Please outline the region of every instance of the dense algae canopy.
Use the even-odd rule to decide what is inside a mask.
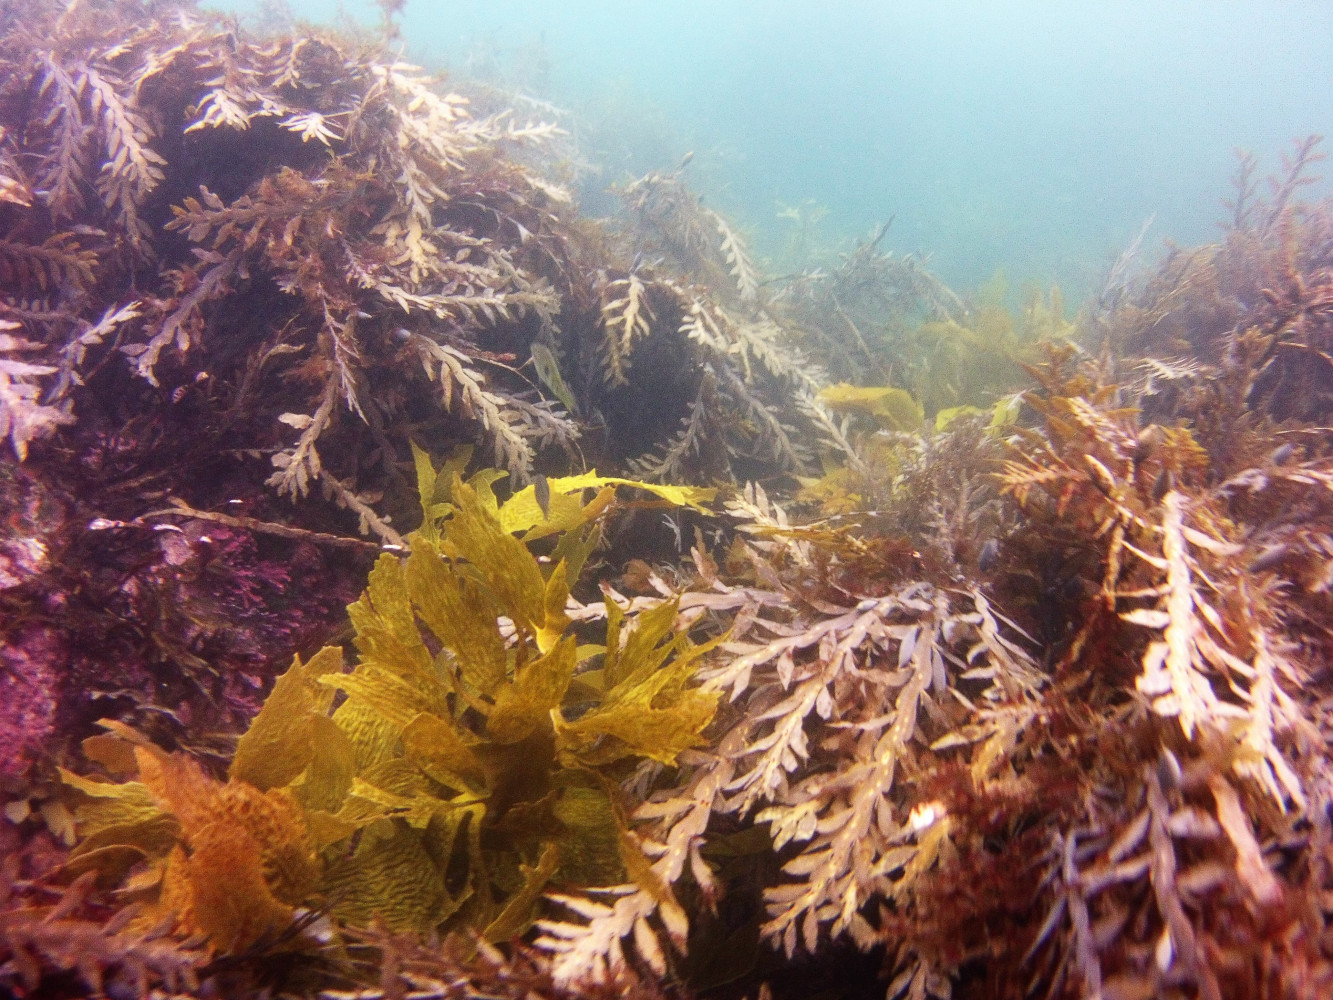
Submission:
[[[0,425],[12,450],[3,493],[23,543],[3,548],[3,669],[27,694],[6,790],[0,982],[33,993],[556,997],[630,991],[795,996],[832,981],[900,996],[1321,997],[1331,989],[1329,696],[1333,210],[1299,200],[1318,142],[1301,143],[1262,199],[1244,160],[1223,237],[1135,275],[1128,255],[1072,324],[1056,291],[1011,313],[995,289],[961,297],[875,238],[804,274],[768,279],[733,223],[702,204],[679,168],[625,184],[615,220],[585,220],[542,153],[566,141],[553,125],[489,114],[382,53],[333,36],[249,38],[178,4],[0,4],[0,271]],[[134,683],[90,697],[88,651],[102,643]],[[298,634],[263,617],[281,600],[311,617]],[[247,669],[269,690],[261,707],[235,688]]]
[[[596,884],[614,882],[647,863],[627,826],[616,780],[625,765],[643,757],[668,765],[697,743],[714,713],[717,695],[689,685],[696,663],[718,640],[698,646],[674,629],[677,600],[628,616],[608,599],[606,644],[577,644],[566,609],[570,583],[586,555],[589,519],[607,509],[613,487],[583,509],[576,500],[583,488],[603,481],[592,475],[551,482],[552,496],[574,512],[548,571],[504,526],[533,522],[522,494],[499,507],[485,477],[466,485],[454,475],[445,517],[429,513],[407,559],[382,555],[360,600],[349,608],[359,660],[346,674],[339,648],[327,647],[279,677],[267,701],[237,745],[225,784],[211,779],[190,758],[165,755],[122,728],[111,730],[135,746],[95,744],[102,758],[133,749],[132,782],[106,784],[66,775],[85,799],[76,820],[89,835],[70,858],[74,869],[92,866],[115,878],[130,860],[156,876],[134,875],[133,885],[150,899],[136,921],[146,929],[167,920],[181,937],[201,936],[211,949],[232,953],[278,935],[294,920],[293,906],[327,907],[341,921],[421,932],[459,925],[477,928],[490,940],[506,941],[527,929],[538,895],[551,879]],[[425,498],[437,495],[436,473],[422,456],[420,487]],[[664,496],[697,504],[709,491],[660,487]]]

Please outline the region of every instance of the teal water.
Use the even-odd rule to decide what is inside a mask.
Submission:
[[[1333,132],[1333,4],[1325,0],[1081,0],[915,0],[909,3],[712,0],[607,3],[590,0],[408,0],[400,21],[406,58],[461,78],[475,78],[559,105],[579,142],[586,206],[596,208],[595,191],[650,169],[670,169],[692,149],[691,180],[714,206],[736,218],[775,269],[796,267],[894,217],[886,246],[931,253],[932,265],[947,281],[966,289],[1003,270],[1011,285],[1060,282],[1070,300],[1097,287],[1108,264],[1153,215],[1145,249],[1159,253],[1166,238],[1188,245],[1215,239],[1237,147],[1253,150],[1271,170],[1293,137]],[[378,20],[374,4],[296,0],[288,10],[310,20]],[[253,12],[260,4],[231,2],[212,5]]]

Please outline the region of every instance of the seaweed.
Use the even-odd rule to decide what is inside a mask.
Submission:
[[[1264,190],[1255,158],[1243,156],[1220,240],[1131,271],[1141,234],[1073,323],[1056,288],[1008,311],[1002,281],[959,297],[917,258],[886,250],[887,225],[816,270],[769,276],[736,222],[705,206],[681,165],[625,183],[611,219],[588,219],[552,176],[560,130],[484,93],[476,103],[388,55],[397,3],[383,3],[383,38],[363,42],[325,31],[257,36],[177,2],[0,3],[0,430],[14,456],[0,481],[8,537],[0,548],[6,714],[6,866],[0,886],[0,979],[27,992],[581,997],[618,992],[788,996],[849,967],[897,996],[1316,997],[1329,992],[1329,592],[1333,585],[1333,464],[1328,443],[1331,206],[1305,201],[1319,140],[1300,141]],[[664,513],[676,540],[670,563],[656,563],[640,515]],[[742,942],[754,953],[732,984],[709,967]]]
[[[342,605],[360,588],[373,553],[401,546],[414,514],[412,442],[441,454],[462,443],[479,445],[519,483],[588,468],[699,483],[798,467],[807,460],[786,386],[823,384],[788,341],[794,333],[761,313],[759,274],[735,226],[710,211],[699,214],[701,243],[677,260],[635,267],[635,255],[657,253],[656,216],[631,207],[612,223],[581,217],[552,162],[567,148],[557,126],[500,105],[488,112],[393,56],[385,39],[320,30],[255,33],[182,2],[0,4],[0,433],[23,471],[7,466],[0,505],[22,508],[29,480],[59,508],[49,518],[19,518],[4,553],[5,682],[34,689],[7,778],[87,734],[94,719],[110,710],[167,745],[215,755],[296,651],[306,655],[343,627]],[[616,327],[611,306],[637,280],[651,326]],[[681,327],[696,302],[718,328],[707,345]],[[697,209],[697,198],[676,178],[676,189]]]
[[[347,991],[325,990],[323,995],[333,1000],[355,997],[370,1000],[400,996],[410,989],[413,996],[457,1000],[480,995],[517,1000],[533,998],[564,1000],[574,997],[606,998],[621,997],[643,1000],[682,995],[680,990],[650,979],[628,977],[615,984],[589,984],[575,991],[554,983],[539,954],[521,947],[508,954],[481,942],[468,942],[451,937],[440,948],[425,945],[412,935],[394,935],[378,927],[353,933],[350,944],[355,960],[379,976],[376,987]]]
[[[731,638],[703,676],[730,696],[732,711],[707,753],[692,753],[677,789],[659,791],[638,814],[661,850],[659,877],[694,889],[702,904],[762,889],[760,935],[787,952],[831,956],[838,938],[884,957],[890,995],[948,996],[959,979],[980,994],[1252,996],[1268,991],[1314,996],[1326,987],[1323,847],[1327,834],[1325,671],[1328,500],[1324,435],[1310,420],[1256,411],[1254,388],[1276,362],[1263,330],[1233,330],[1222,357],[1135,357],[1114,340],[1100,359],[1081,353],[1062,326],[1026,369],[1037,385],[988,413],[953,412],[931,432],[890,431],[887,447],[861,450],[855,508],[802,526],[753,486],[729,503],[744,537],[716,560],[695,546],[697,601],[716,613],[738,608]],[[661,969],[663,949],[643,929],[657,908],[651,895],[627,886],[609,897],[558,897],[570,915],[540,925],[556,974],[566,980],[640,961]],[[765,827],[782,875],[758,857],[713,868],[707,845]],[[839,387],[829,398],[884,421],[890,391]],[[1118,316],[1141,336],[1161,322],[1129,303]],[[1328,208],[1291,203],[1282,209],[1319,230]],[[662,915],[667,940],[684,947],[684,931]],[[1170,256],[1150,283],[1171,280],[1179,261]]]
[[[628,217],[616,233],[626,265],[601,268],[594,277],[602,336],[595,341],[579,340],[569,354],[578,360],[584,410],[600,412],[625,441],[620,457],[637,476],[656,481],[730,482],[747,473],[803,470],[810,460],[794,430],[807,422],[800,402],[811,399],[825,383],[824,372],[801,351],[802,330],[764,290],[761,275],[740,234],[718,213],[705,207],[684,183],[684,164],[671,174],[652,172],[626,185],[620,192]]]
[[[380,441],[394,408],[382,394],[371,406],[378,364],[416,359],[438,388],[441,406],[480,421],[499,461],[520,476],[530,471],[537,442],[570,442],[577,431],[551,408],[504,390],[478,371],[473,333],[551,314],[558,302],[539,275],[524,270],[525,241],[544,242],[567,195],[499,152],[552,134],[554,126],[469,117],[463,97],[433,91],[418,70],[352,48],[332,35],[269,41],[247,38],[182,6],[150,5],[105,19],[88,4],[50,5],[7,19],[5,117],[33,180],[13,179],[7,212],[1,258],[11,295],[4,320],[30,332],[22,344],[38,354],[24,376],[64,374],[52,397],[62,402],[61,424],[97,404],[82,375],[93,360],[101,371],[116,353],[151,387],[167,387],[176,403],[192,379],[231,390],[231,416],[258,417],[236,364],[252,351],[263,355],[245,378],[281,376],[298,389],[287,409],[270,413],[301,432],[296,444],[273,450],[272,487],[299,497],[315,485],[390,541],[397,536],[357,488],[324,467],[317,444],[339,422],[339,404]],[[52,411],[26,404],[14,433],[15,449],[53,429]],[[238,164],[234,174],[212,177],[202,161],[220,156]],[[86,317],[100,302],[111,306],[99,322]],[[54,352],[65,355],[65,365],[38,364]],[[304,414],[291,404],[303,395],[314,404]],[[40,31],[49,33],[49,44],[30,44]],[[36,403],[36,391],[10,394]]]
[[[499,505],[490,488],[498,473],[482,472],[463,483],[453,463],[440,473],[418,452],[418,472],[424,519],[406,559],[385,553],[372,570],[367,591],[349,608],[359,659],[351,673],[342,672],[342,651],[330,646],[284,673],[236,748],[224,783],[187,756],[166,754],[118,723],[85,750],[133,779],[114,783],[64,774],[82,802],[76,813],[82,839],[70,856],[71,871],[93,868],[114,882],[127,877],[125,887],[143,898],[142,926],[168,925],[183,939],[202,937],[213,952],[236,955],[291,928],[298,906],[322,905],[341,921],[367,927],[376,919],[395,932],[469,927],[494,942],[521,935],[547,882],[594,883],[644,867],[616,782],[640,758],[668,765],[698,742],[715,709],[716,696],[689,684],[696,664],[718,641],[696,644],[675,627],[678,601],[628,613],[609,598],[600,607],[579,607],[580,620],[606,619],[605,644],[579,643],[572,629],[569,589],[586,556],[593,521],[611,506],[617,484],[650,489],[667,502],[698,506],[708,491],[640,484],[594,474],[549,482],[547,510],[540,509],[531,486]],[[547,569],[514,532],[534,542],[560,535]],[[579,498],[589,488],[599,491],[586,505]]]
[[[411,517],[408,440],[418,438],[442,452],[461,442],[487,443],[494,464],[522,480],[591,461],[657,480],[724,481],[808,469],[813,457],[800,443],[826,376],[809,355],[827,322],[770,286],[736,226],[689,191],[682,171],[648,174],[622,188],[623,212],[609,223],[581,218],[569,193],[549,178],[561,129],[549,121],[520,122],[512,107],[474,116],[467,98],[387,55],[383,41],[359,42],[328,32],[255,36],[182,3],[118,6],[108,17],[95,5],[46,3],[10,18],[0,55],[9,80],[0,95],[0,152],[6,194],[0,219],[0,271],[6,282],[4,427],[21,459],[35,442],[53,442],[43,455],[63,465],[88,453],[91,438],[136,416],[144,426],[137,438],[169,445],[126,450],[127,479],[170,483],[172,467],[211,465],[298,501],[316,493],[384,544],[402,544],[394,518]],[[903,270],[919,295],[952,295],[915,263]],[[199,510],[211,499],[185,496]]]
[[[726,654],[704,673],[708,687],[727,693],[736,710],[707,753],[692,753],[681,785],[653,797],[638,813],[662,853],[654,869],[668,885],[690,877],[708,899],[725,892],[705,860],[709,833],[720,821],[765,826],[787,876],[764,890],[767,917],[759,933],[791,954],[799,947],[815,953],[826,939],[846,935],[869,948],[876,935],[863,910],[872,898],[910,900],[916,880],[933,867],[951,829],[945,805],[924,794],[929,753],[915,735],[923,730],[944,736],[959,707],[947,697],[952,670],[970,680],[982,706],[1002,701],[1004,691],[1021,703],[1032,701],[1042,681],[1028,653],[1010,637],[980,592],[954,593],[918,578],[919,559],[910,546],[860,537],[852,527],[794,526],[757,486],[728,504],[749,542],[736,542],[730,558],[753,569],[730,581],[696,548],[695,559],[708,591],[687,598],[713,610],[736,609],[740,623],[726,642]],[[556,978],[575,982],[590,969],[615,969],[626,960],[617,939],[631,936],[641,958],[660,970],[664,964],[643,923],[660,908],[650,892],[628,886],[606,901],[556,897],[581,919],[545,922],[537,945],[552,951]],[[659,916],[677,948],[685,941],[669,912]]]
[[[1280,611],[1278,585],[1253,569],[1308,575],[1311,556],[1257,547],[1251,533],[1327,517],[1326,494],[1306,496],[1299,515],[1250,521],[1234,500],[1248,482],[1320,481],[1322,461],[1257,469],[1223,485],[1209,483],[1210,457],[1184,426],[1143,425],[1067,346],[1032,371],[1044,387],[1024,398],[1039,419],[974,452],[981,421],[959,421],[935,436],[924,463],[906,463],[884,511],[800,526],[755,487],[729,503],[747,540],[735,542],[723,567],[695,549],[702,607],[738,611],[732,637],[703,675],[734,707],[707,753],[691,752],[678,787],[655,794],[637,815],[662,852],[655,871],[668,884],[696,883],[699,900],[717,899],[759,878],[765,914],[759,934],[788,953],[824,954],[839,937],[885,957],[892,995],[947,996],[957,977],[993,996],[1034,988],[1054,995],[1150,995],[1175,988],[1203,996],[1248,996],[1263,988],[1319,992],[1324,919],[1296,897],[1325,891],[1314,853],[1322,842],[1324,716],[1310,628],[1319,611]],[[662,949],[643,930],[658,905],[644,890],[624,886],[609,897],[556,897],[573,915],[539,925],[557,977],[566,981],[636,960],[662,969]],[[706,861],[711,836],[732,837],[739,826],[766,830],[782,874],[753,861],[723,881]],[[951,498],[961,473],[995,483],[990,497]],[[910,498],[944,516],[894,514]],[[1005,533],[980,570],[981,539]],[[661,913],[668,940],[683,947],[683,930]]]
[[[1183,356],[1212,369],[1225,369],[1237,353],[1256,350],[1259,356],[1243,364],[1250,381],[1243,389],[1242,405],[1251,412],[1318,422],[1328,407],[1328,327],[1330,310],[1328,213],[1326,205],[1297,201],[1296,194],[1315,180],[1312,170],[1322,157],[1318,135],[1296,142],[1281,175],[1270,177],[1268,198],[1259,197],[1254,158],[1242,155],[1236,180],[1237,196],[1226,204],[1233,212],[1220,243],[1173,251],[1141,289],[1095,319],[1092,332],[1123,359],[1150,357],[1166,363]]]
[[[16,878],[16,859],[12,855],[0,871],[0,906],[4,907],[0,920],[0,981],[18,995],[33,994],[46,981],[64,972],[91,995],[102,996],[109,990],[116,995],[150,996],[150,988],[161,987],[178,993],[198,989],[204,953],[152,934],[126,929],[135,911],[125,908],[104,920],[91,919],[81,913],[93,880],[90,874],[77,880],[48,902],[42,901],[33,889]]]

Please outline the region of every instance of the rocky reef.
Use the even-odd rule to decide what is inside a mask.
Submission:
[[[0,2],[0,659],[0,985],[17,995],[418,997],[785,996],[1206,998],[1321,997],[1333,990],[1330,643],[1333,632],[1333,206],[1304,200],[1320,140],[1303,140],[1262,190],[1253,158],[1242,158],[1221,239],[1149,261],[1129,250],[1073,318],[1055,288],[1011,311],[999,286],[960,295],[876,234],[796,274],[766,275],[740,228],[690,190],[687,162],[620,184],[608,217],[586,216],[562,176],[569,136],[463,81],[440,82],[390,56],[389,37],[250,32],[178,0]]]

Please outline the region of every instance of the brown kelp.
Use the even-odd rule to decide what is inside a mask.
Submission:
[[[394,931],[470,926],[499,942],[523,933],[542,889],[551,878],[593,885],[640,866],[617,784],[640,758],[667,764],[698,742],[714,711],[717,696],[689,684],[696,663],[717,641],[696,645],[675,628],[676,602],[629,614],[613,601],[577,611],[580,620],[606,619],[605,643],[577,643],[569,598],[595,536],[590,523],[611,507],[616,485],[649,486],[589,475],[549,482],[546,510],[539,509],[531,486],[500,506],[490,489],[492,474],[441,482],[427,457],[418,456],[424,519],[405,561],[386,553],[372,570],[367,591],[349,609],[359,656],[355,670],[344,674],[342,651],[329,646],[285,672],[236,748],[225,783],[212,778],[190,757],[168,755],[119,725],[84,748],[89,755],[135,780],[112,782],[65,776],[81,799],[76,818],[86,837],[70,855],[70,869],[95,868],[114,881],[132,863],[155,874],[132,876],[132,889],[146,900],[141,922],[150,927],[166,920],[184,937],[200,935],[213,950],[233,953],[280,933],[293,922],[293,907],[323,899],[337,918],[366,926],[375,918]],[[655,487],[665,502],[696,505],[712,493],[687,487]],[[535,541],[560,535],[544,566],[514,533]],[[599,492],[585,505],[579,495],[589,487]]]

